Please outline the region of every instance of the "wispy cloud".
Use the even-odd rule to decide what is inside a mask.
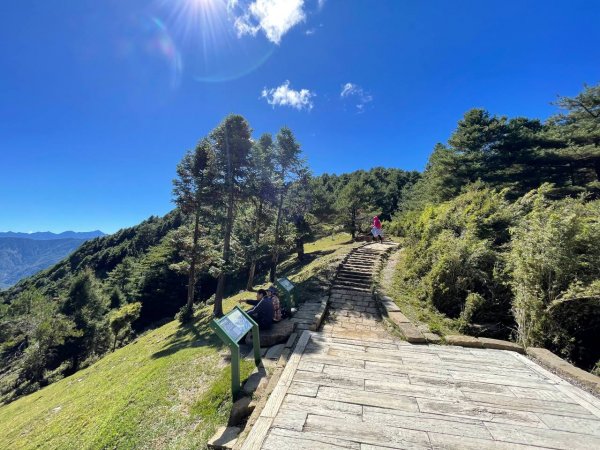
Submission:
[[[296,90],[290,89],[290,81],[285,81],[283,84],[275,88],[268,89],[265,87],[261,93],[261,98],[264,98],[271,106],[288,106],[300,110],[311,110],[313,106],[312,98],[317,95],[307,89]]]
[[[228,5],[228,9],[234,18],[234,25],[239,36],[248,35],[254,36],[261,30],[270,41],[276,44],[280,43],[283,35],[296,25],[306,20],[306,16],[304,10],[304,0],[255,0],[250,2],[242,0],[229,0]]]
[[[349,82],[343,85],[339,96],[343,99],[352,100],[359,113],[364,112],[365,106],[373,100],[373,97],[361,87],[359,85]]]

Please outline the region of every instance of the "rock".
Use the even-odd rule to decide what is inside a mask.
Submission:
[[[388,312],[388,316],[393,322],[397,324],[404,323],[411,323],[410,321],[404,314],[399,311],[390,311],[392,312]]]
[[[416,344],[423,344],[428,343],[426,339],[420,331],[413,324],[409,322],[410,323],[396,323],[397,326],[400,332],[403,336],[409,343]]]
[[[478,338],[470,336],[462,335],[450,335],[445,337],[446,343],[450,345],[467,347],[476,348],[482,348],[482,343]]]
[[[264,358],[274,360],[280,359],[279,358],[285,346],[284,344],[277,344],[269,349],[266,354]]]
[[[261,366],[256,368],[252,374],[248,378],[244,384],[242,390],[245,394],[249,395],[260,392],[261,388],[267,385],[268,380],[266,371],[264,367]]]
[[[233,426],[241,424],[252,412],[254,408],[254,406],[251,407],[252,399],[249,397],[243,397],[237,401],[233,404],[229,419],[229,425]]]
[[[236,427],[220,427],[212,438],[207,442],[207,448],[219,450],[226,449],[232,449],[236,442],[240,432],[240,428]]]
[[[274,324],[270,330],[260,330],[259,334],[261,347],[269,347],[286,341],[293,332],[296,325],[288,320],[283,320]],[[246,344],[252,345],[252,337],[250,332],[246,338]]]
[[[519,345],[515,343],[509,341],[480,337],[479,340],[482,344],[484,348],[514,351],[523,354],[525,353],[524,349]]]
[[[423,333],[423,334],[426,339],[428,343],[435,344],[440,344],[442,340],[441,337],[434,333],[428,332]]]

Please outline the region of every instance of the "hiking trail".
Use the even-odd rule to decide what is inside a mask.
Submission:
[[[399,339],[387,331],[371,291],[372,277],[376,264],[392,243],[364,245],[353,250],[342,264],[331,291],[328,316],[320,332],[304,331],[265,406],[241,448],[246,449],[344,449],[371,450],[395,448],[436,449],[583,449],[600,448],[600,400],[546,370],[522,355],[512,351],[432,345],[414,345]]]

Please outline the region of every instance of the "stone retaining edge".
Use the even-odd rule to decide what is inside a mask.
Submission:
[[[600,377],[594,375],[582,369],[576,367],[566,361],[545,348],[530,347],[526,349],[527,355],[540,362],[542,365],[547,367],[565,377],[570,378],[584,385],[595,392],[596,394],[600,394]]]

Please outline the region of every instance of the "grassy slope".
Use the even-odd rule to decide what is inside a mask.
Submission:
[[[24,448],[73,449],[96,448],[182,448],[202,448],[216,427],[226,421],[229,413],[229,367],[222,356],[228,354],[213,335],[208,326],[208,310],[203,308],[193,326],[182,327],[176,320],[142,336],[132,343],[103,358],[92,366],[39,391],[0,408],[0,448],[20,449]],[[333,238],[328,237],[306,246],[306,253],[320,256],[303,267],[295,265],[292,258],[282,264],[293,281],[301,282],[312,276],[329,261],[348,250],[347,235],[338,235]],[[227,299],[224,305],[226,310],[232,308],[238,299],[249,297],[248,293],[240,293]],[[242,369],[248,373],[252,368],[252,362],[247,362]]]

